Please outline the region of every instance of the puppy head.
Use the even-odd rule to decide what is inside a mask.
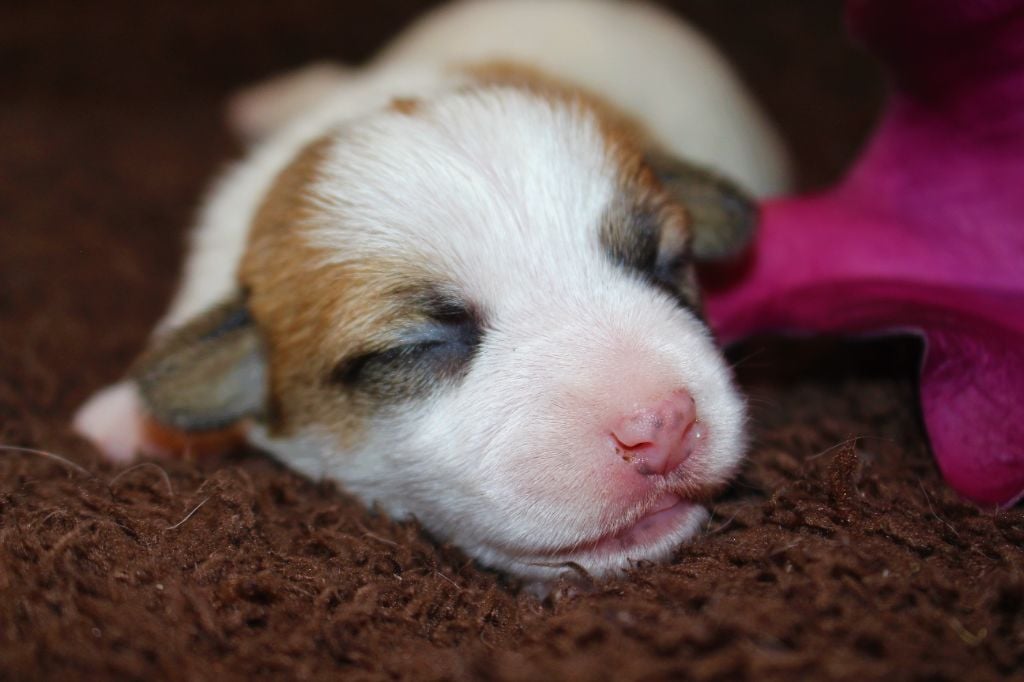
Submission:
[[[139,364],[135,374],[154,417],[183,429],[212,428],[253,417],[270,448],[305,473],[335,477],[356,494],[399,517],[410,515],[486,564],[532,578],[548,578],[573,563],[597,574],[622,568],[635,559],[660,559],[696,530],[704,514],[698,503],[731,474],[742,453],[744,408],[702,318],[693,263],[737,251],[751,227],[753,211],[728,181],[650,152],[649,145],[584,98],[556,97],[518,87],[490,86],[400,106],[336,128],[305,149],[277,179],[253,225],[236,299],[163,339]]]

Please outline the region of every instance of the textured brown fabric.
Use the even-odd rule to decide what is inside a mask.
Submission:
[[[183,231],[209,176],[236,151],[220,123],[221,97],[238,84],[325,54],[357,61],[422,5],[408,2],[144,3],[102,3],[4,3],[0,13],[0,444],[55,452],[67,460],[11,449],[0,451],[0,678],[7,679],[595,679],[883,679],[958,680],[1024,679],[1024,511],[986,512],[958,500],[942,483],[923,439],[913,386],[919,348],[911,341],[856,343],[754,340],[733,351],[754,411],[752,454],[742,476],[715,508],[707,534],[664,566],[642,566],[624,579],[561,589],[542,603],[422,536],[414,524],[396,524],[366,511],[331,485],[308,482],[254,451],[204,462],[172,461],[115,470],[67,431],[68,415],[89,393],[123,372],[168,300],[180,260]],[[761,3],[695,0],[676,3],[720,39],[788,132],[809,186],[832,180],[864,137],[882,90],[865,60],[841,45],[837,4],[818,0]]]

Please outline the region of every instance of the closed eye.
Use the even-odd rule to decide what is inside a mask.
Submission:
[[[478,318],[469,308],[447,299],[443,301],[431,299],[428,304],[421,303],[420,309],[428,316],[428,320],[397,333],[391,345],[356,353],[345,358],[334,367],[328,377],[328,383],[352,390],[377,399],[396,399],[409,398],[428,391],[441,383],[455,379],[465,373],[482,339],[483,331]]]
[[[330,382],[349,387],[355,386],[362,382],[370,369],[408,364],[417,360],[434,350],[445,345],[444,341],[426,341],[393,346],[382,350],[368,351],[346,359],[336,365],[330,374]]]

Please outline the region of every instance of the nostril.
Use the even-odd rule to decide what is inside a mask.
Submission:
[[[623,442],[614,432],[610,434],[615,446],[616,452],[621,456],[624,461],[633,462],[645,452],[655,448],[655,443],[648,441],[641,441],[630,444]]]
[[[612,431],[612,435],[618,443],[627,448],[634,448],[653,444],[665,427],[666,417],[661,411],[642,410],[622,420]]]
[[[696,405],[691,395],[685,390],[678,390],[648,406],[623,416],[609,432],[616,454],[625,462],[633,466],[637,472],[645,476],[669,474],[688,458],[694,447],[696,432],[701,430],[697,424]]]

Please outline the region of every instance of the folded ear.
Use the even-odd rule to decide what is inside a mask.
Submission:
[[[240,294],[208,311],[191,322],[157,338],[153,344],[137,361],[129,373],[137,383],[147,413],[161,424],[185,431],[205,431],[221,429],[245,418],[260,416],[265,409],[267,393],[267,376],[264,343]]]
[[[648,163],[669,193],[687,210],[692,234],[692,252],[697,262],[723,260],[738,255],[752,239],[758,218],[758,211],[756,201],[734,182],[708,169],[663,153],[648,154]]]

